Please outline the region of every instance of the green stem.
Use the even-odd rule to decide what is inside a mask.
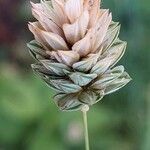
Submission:
[[[85,150],[90,150],[89,145],[89,140],[88,129],[87,116],[87,111],[89,110],[89,106],[85,105],[82,109],[83,117],[84,125],[84,129],[85,143]]]

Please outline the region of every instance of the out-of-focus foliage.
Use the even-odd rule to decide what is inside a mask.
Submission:
[[[84,150],[84,141],[82,135],[83,134],[81,112],[61,113],[56,107],[52,99],[52,92],[32,73],[29,65],[32,61],[29,55],[25,44],[32,39],[32,37],[27,28],[27,20],[32,20],[28,0],[0,0],[0,150],[80,150]],[[128,47],[125,56],[119,64],[125,65],[133,80],[130,84],[118,92],[106,97],[89,111],[89,129],[91,140],[91,149],[96,150],[150,150],[150,79],[149,75],[150,71],[150,28],[150,8],[149,10],[150,0],[103,0],[102,5],[105,8],[109,8],[113,13],[114,20],[120,22],[122,26],[121,31],[121,39],[128,41]]]

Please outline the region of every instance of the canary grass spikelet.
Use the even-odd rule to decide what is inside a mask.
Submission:
[[[35,40],[34,40],[27,44],[33,57],[35,58],[36,62],[32,67],[35,73],[50,87],[55,91],[54,101],[61,110],[69,111],[76,110],[82,110],[83,106],[90,106],[101,100],[104,96],[112,93],[118,90],[127,84],[131,79],[127,72],[126,73],[123,66],[115,66],[124,54],[127,44],[127,43],[119,39],[120,23],[112,21],[112,15],[108,9],[100,9],[100,0],[53,0],[49,1],[41,0],[40,3],[36,3],[31,2],[33,15],[37,21],[28,24],[29,30],[33,33]]]

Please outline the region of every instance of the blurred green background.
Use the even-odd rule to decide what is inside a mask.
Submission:
[[[80,112],[72,112],[68,113],[59,111],[56,107],[52,99],[52,91],[38,78],[32,73],[30,66],[33,61],[28,52],[26,45],[33,37],[27,28],[27,22],[33,20],[31,14],[29,0],[0,0],[0,150],[84,150],[84,144],[82,122],[82,116]],[[115,93],[106,97],[96,105],[92,107],[89,113],[89,129],[91,146],[91,150],[150,150],[150,0],[103,0],[102,5],[105,8],[109,8],[113,13],[114,21],[119,21],[122,25],[120,38],[128,42],[128,47],[125,55],[119,64],[123,64],[133,79],[126,87]]]

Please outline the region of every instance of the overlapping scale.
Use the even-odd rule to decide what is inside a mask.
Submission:
[[[33,15],[37,20],[36,22],[30,23],[28,25],[31,32],[33,33],[35,40],[31,41],[28,45],[31,54],[36,59],[36,63],[32,65],[34,72],[50,87],[55,90],[56,94],[54,97],[54,101],[61,110],[65,111],[80,110],[85,104],[90,106],[98,102],[105,96],[118,90],[127,84],[131,79],[129,75],[125,71],[123,66],[114,67],[118,61],[122,58],[126,48],[127,43],[118,39],[120,28],[119,22],[112,22],[112,14],[106,9],[100,9],[100,0],[50,0],[52,1],[41,0],[41,2],[35,4],[31,2]]]

